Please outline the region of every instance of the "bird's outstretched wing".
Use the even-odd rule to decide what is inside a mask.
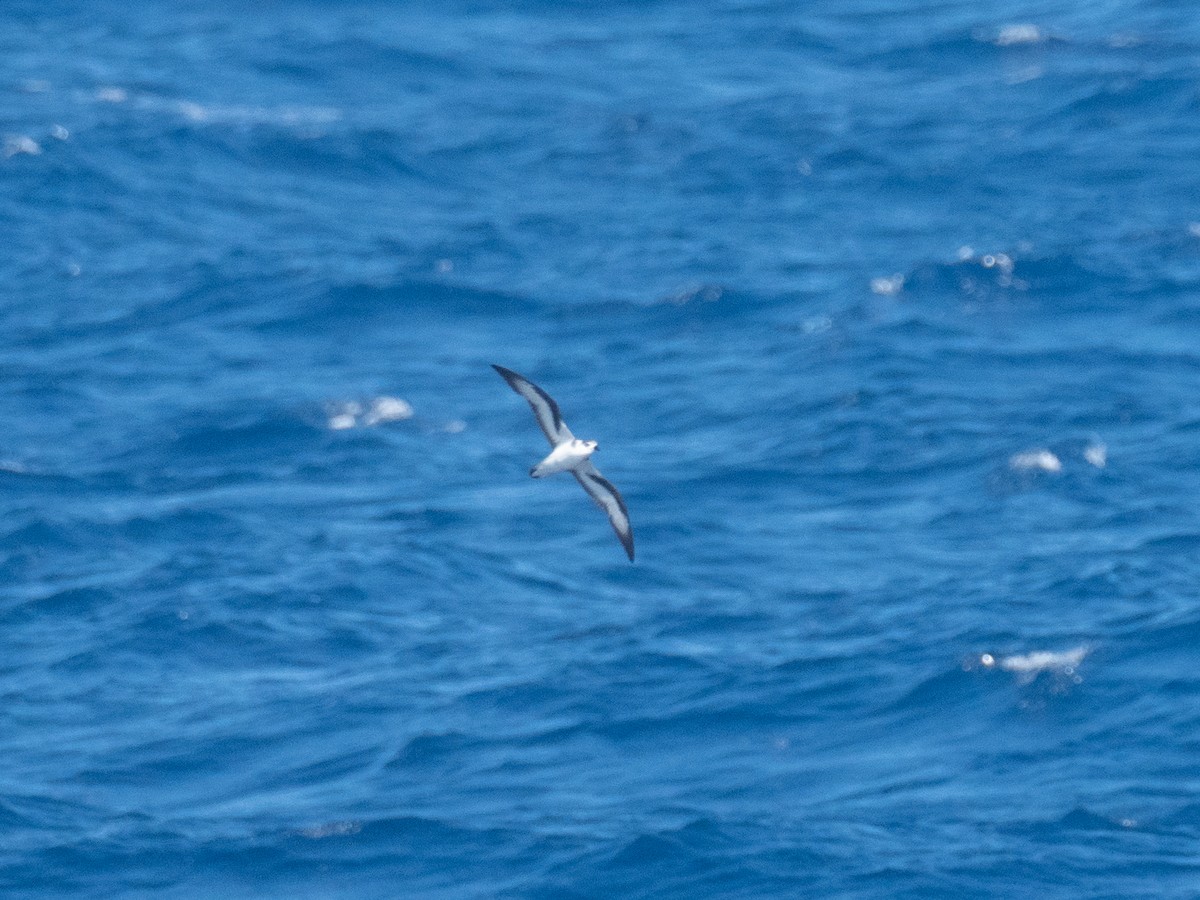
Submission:
[[[620,493],[608,480],[604,478],[589,460],[583,463],[571,472],[587,492],[607,514],[609,519],[631,562],[634,560],[634,546],[632,530],[628,512]]]
[[[529,403],[541,428],[553,448],[564,441],[574,440],[574,436],[564,423],[556,402],[544,391],[527,379],[517,373],[493,363],[493,368],[501,375],[512,389]]]

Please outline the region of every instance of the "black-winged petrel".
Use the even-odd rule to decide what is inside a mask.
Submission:
[[[529,471],[532,477],[539,478],[569,470],[596,503],[606,512],[612,526],[632,563],[634,559],[633,535],[627,509],[619,492],[592,464],[590,457],[598,448],[597,442],[577,440],[564,422],[556,402],[543,390],[519,374],[493,363],[493,368],[501,375],[512,389],[529,403],[542,430],[552,447],[551,453]]]

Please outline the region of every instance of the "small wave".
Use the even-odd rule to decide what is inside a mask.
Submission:
[[[289,307],[282,314],[276,309],[267,310],[257,327],[264,330],[309,334],[312,328],[319,328],[324,333],[345,331],[357,337],[367,329],[388,327],[416,316],[461,317],[508,315],[515,317],[527,317],[545,312],[542,304],[526,296],[418,280],[374,282],[368,280],[335,286]]]
[[[706,818],[698,818],[674,829],[638,834],[618,848],[608,860],[608,866],[615,868],[641,868],[648,865],[659,866],[672,863],[693,864],[702,860],[711,860],[714,854],[719,854],[735,844],[733,837],[714,821]]]
[[[931,710],[937,710],[939,715],[948,710],[968,704],[976,707],[981,701],[979,684],[968,674],[975,664],[967,662],[960,667],[934,674],[916,684],[895,703],[894,711],[909,714],[916,712],[925,715]]]
[[[30,598],[30,604],[40,612],[71,617],[85,615],[103,608],[112,606],[116,601],[116,597],[110,590],[92,587],[70,587],[36,596]]]
[[[642,834],[627,843],[611,857],[611,865],[619,867],[633,867],[638,868],[650,865],[658,865],[677,857],[687,856],[686,848],[679,842],[668,837],[650,834]]]
[[[232,455],[251,457],[264,447],[277,446],[279,442],[308,438],[313,424],[302,422],[292,415],[273,410],[239,410],[224,417],[217,416],[207,417],[189,426],[181,426],[175,438],[176,446],[181,452],[202,455],[210,460],[217,455]]]
[[[1104,831],[1129,829],[1137,827],[1138,822],[1131,818],[1117,818],[1097,813],[1083,806],[1077,806],[1060,818],[1057,824],[1064,828],[1075,830]]]
[[[996,251],[980,252],[970,245],[963,245],[958,248],[953,261],[921,264],[903,276],[903,286],[918,294],[931,289],[938,293],[948,292],[973,301],[994,300],[1027,293],[1035,286],[1035,279],[1041,287],[1050,280],[1065,278],[1077,267],[1069,261],[1018,258],[1015,252]],[[1025,252],[1030,248],[1020,245]]]
[[[387,769],[421,767],[449,764],[455,760],[468,756],[486,742],[481,739],[456,730],[437,733],[422,733],[412,737],[384,764]]]
[[[1020,308],[1033,311],[1043,304],[1046,297],[1057,294],[1056,313],[1062,313],[1066,303],[1094,313],[1099,296],[1107,296],[1106,285],[1115,292],[1129,287],[1111,275],[1069,254],[1038,255],[1033,244],[1018,240],[1011,249],[982,250],[965,243],[947,260],[919,262],[905,273],[904,293],[920,300],[954,301],[957,312],[977,313],[1002,308]]]
[[[1165,824],[1173,826],[1182,826],[1192,829],[1200,829],[1200,803],[1193,803],[1186,804],[1167,816],[1164,820]]]
[[[972,248],[964,246],[959,249],[958,256],[961,263],[977,265],[986,270],[994,270],[996,285],[1004,288],[1013,287],[1019,290],[1026,290],[1029,286],[1027,281],[1012,278],[1017,264],[1012,256],[1004,252],[986,253],[973,255]]]
[[[686,287],[662,299],[662,303],[678,306],[682,306],[698,301],[704,303],[714,303],[722,299],[727,291],[723,286],[716,284],[700,284]]]

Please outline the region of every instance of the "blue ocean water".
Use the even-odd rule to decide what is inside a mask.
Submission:
[[[1193,3],[717,0],[613,4],[308,2],[119,4],[13,0],[0,7],[0,335],[0,894],[6,897],[1064,897],[1200,897],[1200,349],[1200,22]],[[514,367],[551,392],[630,506],[639,552],[634,566],[572,478],[528,479],[546,447],[527,409],[488,365]]]

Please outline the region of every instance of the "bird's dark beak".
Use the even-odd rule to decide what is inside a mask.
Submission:
[[[596,444],[593,449],[594,451],[598,451],[600,449],[598,444]]]

